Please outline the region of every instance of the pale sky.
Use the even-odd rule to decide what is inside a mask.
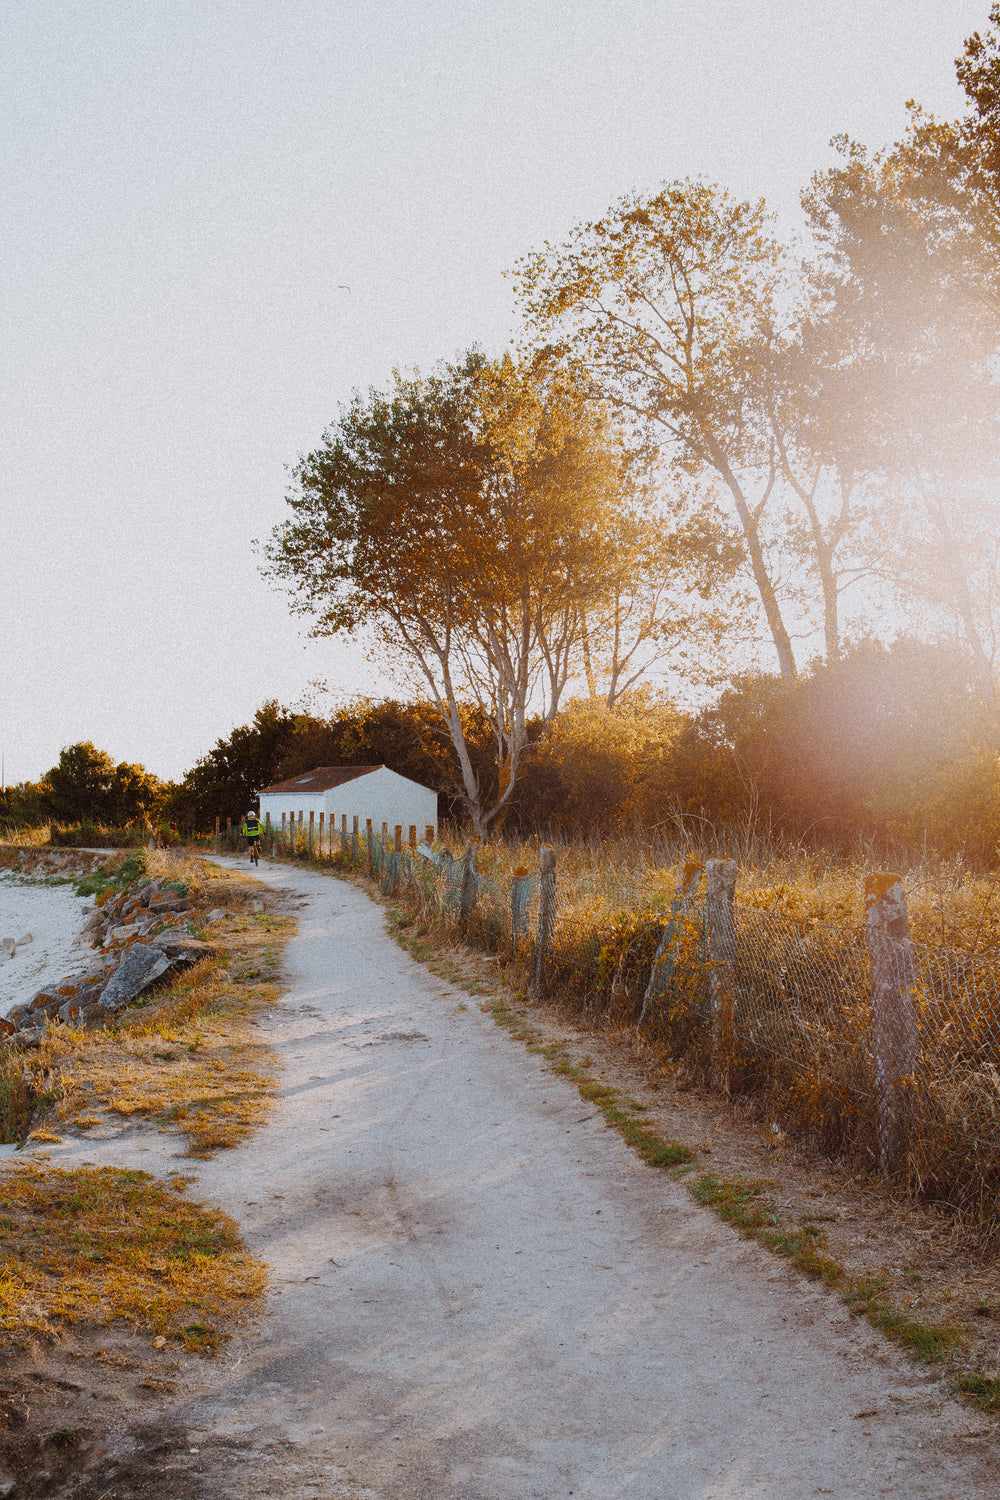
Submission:
[[[319,677],[338,693],[384,693],[386,679],[351,645],[305,642],[302,626],[260,578],[250,544],[283,518],[287,467],[313,446],[354,388],[385,384],[394,366],[430,366],[476,343],[498,353],[514,333],[512,293],[502,274],[520,256],[635,189],[700,172],[742,196],[764,196],[793,230],[800,187],[832,158],[828,139],[841,130],[876,147],[899,136],[910,96],[947,118],[963,108],[952,65],[968,33],[986,27],[990,0],[379,0],[366,6],[335,0],[5,0],[0,18],[3,178],[0,249],[3,416],[0,455],[0,741],[8,782],[36,778],[78,739],[175,778],[270,696],[291,704]]]

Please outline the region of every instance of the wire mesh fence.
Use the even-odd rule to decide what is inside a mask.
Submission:
[[[868,877],[865,922],[851,926],[789,916],[739,901],[737,867],[730,860],[690,860],[678,872],[641,869],[631,879],[597,866],[558,880],[555,855],[542,846],[536,868],[512,864],[503,846],[467,844],[461,852],[415,840],[415,831],[346,827],[340,829],[265,831],[264,850],[275,857],[323,859],[371,878],[385,895],[410,908],[415,920],[504,958],[529,987],[576,1008],[590,1020],[639,1031],[647,1045],[708,1086],[760,1101],[772,1120],[827,1152],[879,1170],[902,1185],[989,1226],[1000,1226],[1000,952],[967,952],[911,940],[903,885],[893,876]]]

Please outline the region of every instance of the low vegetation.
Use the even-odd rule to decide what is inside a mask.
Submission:
[[[256,1021],[279,998],[279,953],[295,922],[277,913],[263,889],[198,860],[145,851],[114,859],[78,886],[98,901],[146,876],[165,880],[195,899],[194,932],[212,939],[212,951],[173,982],[108,1018],[105,1026],[49,1026],[36,1049],[0,1052],[0,1130],[7,1141],[58,1142],[69,1132],[119,1129],[123,1121],[140,1121],[181,1134],[190,1157],[205,1157],[242,1143],[265,1120],[273,1094],[272,1057]],[[67,1323],[126,1324],[200,1351],[210,1350],[263,1291],[266,1270],[240,1244],[236,1228],[221,1212],[185,1201],[182,1176],[164,1184],[144,1173],[107,1168],[60,1170],[37,1158],[0,1176],[0,1330],[14,1342],[54,1332]],[[196,925],[209,906],[224,914],[206,931]]]
[[[245,1317],[265,1288],[265,1268],[242,1247],[236,1227],[223,1213],[185,1200],[182,1180],[164,1183],[144,1172],[107,1167],[63,1170],[29,1162],[0,1177],[0,1336],[22,1344],[30,1336],[53,1338],[65,1325],[123,1323],[136,1330],[181,1343],[189,1350],[208,1351],[219,1343],[224,1325]]]

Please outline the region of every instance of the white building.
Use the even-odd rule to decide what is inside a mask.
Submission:
[[[339,831],[345,815],[349,832],[357,815],[362,834],[369,818],[376,833],[386,824],[390,835],[400,825],[406,842],[411,827],[416,827],[418,840],[424,840],[428,827],[437,832],[437,793],[381,765],[322,767],[264,788],[259,792],[259,817],[277,830],[293,821],[305,830],[312,819],[315,829],[322,823],[328,830],[332,824]]]

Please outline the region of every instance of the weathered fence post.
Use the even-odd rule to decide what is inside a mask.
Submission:
[[[913,997],[917,986],[915,951],[909,935],[908,911],[904,888],[899,875],[883,872],[868,875],[865,885],[865,933],[871,961],[872,1006],[877,1120],[881,1168],[887,1175],[902,1166],[907,1144],[907,1081],[916,1067],[919,1044],[919,1029]]]
[[[691,857],[684,864],[678,886],[671,904],[670,916],[664,928],[653,963],[643,1001],[643,1005],[638,1024],[640,1028],[644,1025],[651,1005],[666,993],[671,979],[675,955],[674,951],[685,905],[695,894],[704,866],[697,858]]]
[[[374,870],[373,859],[372,836],[373,826],[371,818],[366,818],[366,826],[365,839],[366,845],[367,867],[369,878],[373,876]]]
[[[341,817],[340,840],[341,852],[346,855],[347,847],[347,814],[342,812]]]
[[[460,926],[465,926],[476,904],[478,893],[478,874],[476,864],[476,839],[467,840],[464,856],[459,901],[458,921]]]
[[[425,830],[425,841],[429,848],[432,846],[434,841],[434,825],[426,825]]]
[[[309,812],[308,837],[308,857],[312,861],[314,842],[315,811],[311,808]]]
[[[533,981],[535,993],[541,994],[544,962],[551,948],[555,928],[556,908],[556,860],[554,851],[551,846],[543,845],[539,851],[540,865],[539,879],[540,889],[539,921]]]
[[[274,839],[271,824],[270,812],[265,812],[265,846],[272,858],[274,851]]]
[[[735,994],[736,933],[735,928],[735,892],[738,869],[736,862],[728,859],[706,860],[706,917],[709,957],[709,992],[713,1058],[717,1084],[728,1087],[729,1065],[733,1056],[733,1013]]]
[[[409,825],[409,846],[411,851],[415,851],[417,846],[417,825]]]
[[[352,815],[353,819],[351,840],[352,866],[356,866],[358,862],[360,845],[359,840],[359,815]]]
[[[318,843],[318,858],[322,860],[324,853],[325,829],[325,810],[321,810],[319,814]]]
[[[220,817],[216,815],[215,822],[214,853],[218,854],[219,850],[220,830]]]

